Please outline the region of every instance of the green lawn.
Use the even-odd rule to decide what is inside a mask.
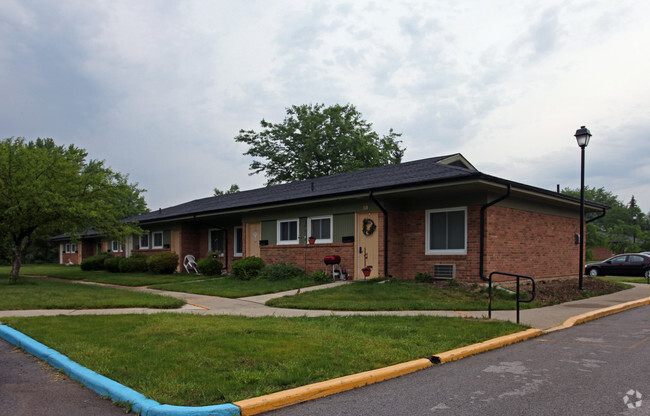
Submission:
[[[29,264],[21,266],[20,275],[35,275],[55,277],[71,280],[80,280],[129,286],[146,286],[155,284],[195,280],[204,277],[188,274],[182,274],[160,275],[148,273],[131,273],[127,274],[119,273],[113,273],[106,271],[84,271],[78,266],[70,266],[55,264],[32,265]],[[0,274],[9,274],[11,269],[10,266],[0,266]]]
[[[645,284],[649,281],[644,277],[638,277],[616,276],[606,276],[604,277],[596,277],[594,278],[609,282],[620,283],[641,283]]]
[[[488,301],[487,292],[454,285],[442,287],[408,281],[392,280],[371,280],[355,282],[342,286],[269,300],[266,305],[277,307],[307,309],[350,310],[354,311],[399,310],[486,310]],[[492,309],[497,310],[516,309],[515,296],[499,290],[493,290]],[[540,307],[536,301],[532,303],[521,303],[520,308]]]
[[[260,280],[250,280],[248,281],[225,277],[221,277],[199,281],[181,282],[151,285],[151,288],[164,290],[185,292],[213,296],[233,298],[252,296],[270,293],[275,293],[319,284],[306,277],[276,281]]]
[[[17,283],[9,285],[8,274],[0,274],[0,310],[58,309],[89,309],[112,308],[140,307],[153,308],[179,308],[186,302],[171,297],[116,289],[104,287],[25,277],[20,277]]]
[[[297,318],[181,315],[162,313],[154,315],[72,316],[22,318],[2,318],[6,323],[85,366],[162,403],[197,406],[230,402],[424,357],[518,331],[525,327],[505,322],[436,317],[396,317],[392,316]]]

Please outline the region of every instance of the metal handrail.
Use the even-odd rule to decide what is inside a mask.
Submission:
[[[491,309],[492,299],[492,276],[496,274],[501,275],[513,277],[517,277],[516,284],[516,323],[519,324],[520,320],[520,303],[530,303],[535,299],[536,291],[535,279],[530,276],[496,271],[489,274],[489,286],[488,311],[488,315],[491,319],[491,315],[492,307]],[[520,299],[520,278],[524,278],[530,280],[532,283],[532,291],[530,299]]]

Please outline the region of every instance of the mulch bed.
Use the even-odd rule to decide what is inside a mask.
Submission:
[[[625,290],[625,288],[613,283],[585,277],[583,280],[583,286],[585,290],[579,290],[578,277],[570,278],[536,279],[536,299],[541,303],[546,305],[562,303],[594,296],[598,296]],[[531,284],[522,278],[519,290],[523,293],[530,293]],[[497,285],[510,290],[515,290],[516,286],[516,282],[498,282]]]

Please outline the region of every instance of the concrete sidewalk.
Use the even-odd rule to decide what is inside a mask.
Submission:
[[[370,312],[348,311],[310,310],[276,308],[265,306],[265,302],[273,298],[296,294],[298,290],[234,299],[152,289],[140,287],[130,287],[100,284],[126,290],[139,291],[170,296],[184,300],[188,303],[181,308],[168,310],[139,308],[67,310],[32,310],[0,311],[0,317],[21,316],[85,315],[138,314],[148,314],[166,312],[211,315],[239,315],[253,317],[267,316],[290,317],[300,317],[366,315],[385,315],[408,316],[418,315],[487,318],[487,310],[479,311],[378,311]],[[569,318],[589,312],[636,300],[650,298],[650,284],[632,284],[633,288],[610,294],[547,307],[524,310],[520,312],[521,323],[538,329],[545,330],[562,324]],[[492,311],[492,319],[516,321],[516,311]],[[304,292],[338,286],[350,283],[340,281],[325,285],[303,288],[299,292]]]

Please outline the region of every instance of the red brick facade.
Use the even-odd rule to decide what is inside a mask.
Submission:
[[[324,264],[324,257],[330,255],[339,255],[341,259],[340,267],[352,276],[354,272],[354,243],[335,243],[331,244],[297,245],[281,245],[265,246],[261,247],[261,258],[268,264],[279,262],[291,263],[303,269],[309,274],[317,270],[324,270],[331,274],[332,268]]]

